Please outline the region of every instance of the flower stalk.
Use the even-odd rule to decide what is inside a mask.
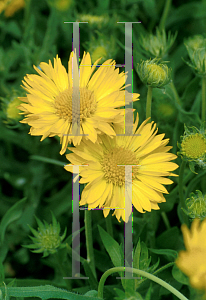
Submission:
[[[106,228],[109,235],[110,233],[110,235],[113,239],[113,230],[111,217],[111,213],[110,212],[106,218],[105,217],[106,223]]]
[[[183,189],[183,184],[184,170],[186,165],[186,161],[183,160],[180,167],[179,176],[179,196],[180,200],[181,208],[185,209],[186,208],[185,203]],[[188,219],[184,212],[181,209],[181,213],[183,218],[183,222],[187,224],[188,224]]]
[[[85,209],[85,220],[84,218],[85,226],[85,230],[86,242],[87,256],[87,260],[89,264],[91,267],[93,274],[95,277],[96,278],[95,262],[94,257],[93,246],[92,229],[92,221],[91,210]]]
[[[202,122],[206,121],[205,120],[206,114],[206,77],[205,75],[202,79]]]
[[[160,30],[164,29],[165,28],[165,24],[170,8],[171,4],[171,0],[166,0],[165,3],[164,9],[163,12],[159,25]]]
[[[150,86],[148,86],[147,98],[146,107],[146,119],[149,118],[151,118],[151,114],[152,98],[152,89],[154,89]]]
[[[103,292],[104,284],[108,276],[114,273],[119,272],[124,272],[124,271],[136,274],[142,276],[143,276],[157,283],[165,288],[175,295],[181,300],[189,300],[177,290],[167,283],[161,279],[149,273],[138,269],[126,267],[116,267],[108,270],[103,274],[100,280],[98,288],[98,297],[103,299]]]

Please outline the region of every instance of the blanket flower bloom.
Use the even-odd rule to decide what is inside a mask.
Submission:
[[[181,228],[182,230],[186,251],[180,251],[177,259],[176,263],[179,269],[183,272],[189,277],[191,286],[198,289],[206,291],[206,262],[205,258],[206,254],[206,242],[205,238],[206,234],[206,219],[200,224],[200,219],[195,219],[192,223],[190,231],[184,223]]]
[[[4,1],[0,1],[0,14],[3,10],[4,11],[4,15],[7,17],[11,17],[19,10],[25,7],[25,0],[2,0]]]
[[[166,153],[173,147],[167,146],[169,139],[164,139],[164,134],[156,135],[157,131],[156,126],[153,122],[147,123],[149,119],[145,120],[137,130],[139,118],[137,113],[135,124],[133,124],[133,134],[138,134],[135,136],[116,135],[113,139],[106,135],[101,136],[102,142],[94,146],[90,141],[82,141],[81,145],[68,149],[74,152],[66,155],[67,159],[74,165],[79,165],[80,183],[88,183],[82,192],[81,197],[80,205],[88,204],[88,209],[103,208],[104,218],[109,214],[110,209],[114,209],[114,214],[119,222],[121,217],[127,223],[132,210],[132,203],[139,212],[142,212],[160,209],[157,203],[166,202],[163,193],[169,194],[163,184],[172,184],[173,181],[163,176],[178,176],[169,172],[178,168],[178,165],[169,161],[176,159],[177,156],[171,153]],[[132,165],[132,188],[131,194],[127,183],[129,176],[127,169],[124,165]],[[119,125],[115,125],[116,134],[123,134],[124,130]],[[65,165],[67,171],[73,172],[73,165]]]
[[[48,137],[59,135],[62,146],[60,154],[64,154],[69,143],[73,142],[74,146],[79,144],[83,138],[88,139],[94,143],[99,141],[99,134],[105,133],[110,136],[115,136],[116,134],[112,127],[113,123],[122,123],[124,120],[124,109],[116,109],[128,103],[126,94],[123,89],[125,84],[126,76],[124,72],[119,74],[119,68],[115,69],[115,62],[111,59],[104,62],[98,69],[91,78],[92,73],[93,73],[98,62],[101,58],[91,65],[91,58],[89,53],[84,53],[81,63],[78,70],[76,53],[72,52],[68,63],[68,74],[59,57],[54,58],[54,68],[49,60],[49,64],[43,62],[40,64],[40,69],[34,66],[34,68],[40,76],[36,75],[28,75],[24,77],[24,88],[29,94],[25,97],[19,98],[24,102],[19,107],[27,117],[21,123],[28,123],[31,127],[29,134],[34,135],[42,135],[41,141]],[[79,74],[80,71],[79,83],[73,79],[73,74]],[[80,135],[73,131],[75,125],[79,127]],[[137,101],[139,94],[133,94],[133,101]]]

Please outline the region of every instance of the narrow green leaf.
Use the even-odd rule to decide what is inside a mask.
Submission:
[[[140,238],[135,249],[133,263],[133,267],[138,269],[141,267],[139,266],[140,254],[141,249]]]
[[[61,167],[65,166],[66,162],[65,163],[57,160],[41,156],[36,155],[32,155],[28,158],[35,160],[41,161],[46,163],[55,164],[53,165],[63,166]]]
[[[98,299],[100,298],[83,295],[75,294],[63,289],[57,288],[53,286],[49,285],[44,285],[46,286],[26,287],[8,287],[7,285],[7,291],[8,297],[25,297],[23,298],[30,297],[38,297],[44,300],[52,298],[62,299],[75,300],[100,300]],[[4,288],[1,287],[0,290],[2,290],[2,292]]]
[[[177,251],[170,249],[149,249],[150,251],[156,254],[164,255],[170,258],[172,257],[174,259],[178,258],[177,257]]]
[[[3,217],[0,224],[0,242],[2,243],[4,239],[6,228],[7,230],[8,225],[20,218],[23,212],[23,211],[25,204],[26,198],[23,198],[23,199],[14,204],[6,213]]]
[[[94,289],[98,289],[98,283],[95,277],[94,276],[90,266],[87,260],[84,260],[83,265],[86,275],[89,279],[89,281],[88,279],[91,288]]]
[[[105,230],[98,225],[99,232],[103,243],[113,263],[115,267],[117,267],[121,266],[121,255],[119,245]]]

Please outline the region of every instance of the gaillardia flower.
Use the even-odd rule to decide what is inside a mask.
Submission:
[[[195,219],[191,225],[191,229],[190,231],[184,223],[181,228],[182,230],[186,251],[180,251],[176,263],[179,269],[183,272],[189,277],[191,286],[198,289],[206,291],[206,259],[205,261],[206,253],[206,238],[205,240],[206,232],[206,219],[200,224],[200,219]]]
[[[23,8],[24,8],[25,4],[25,0],[2,0],[4,1],[0,1],[0,14],[3,10],[4,11],[4,15],[7,17],[11,17],[19,10]]]
[[[21,123],[27,123],[31,126],[30,135],[42,135],[41,141],[48,137],[59,135],[62,146],[60,154],[65,153],[68,143],[73,142],[74,146],[80,143],[83,137],[93,142],[98,142],[98,134],[104,133],[110,136],[115,136],[115,132],[112,127],[113,123],[122,123],[124,119],[124,110],[118,108],[125,105],[125,94],[124,87],[126,76],[124,72],[119,74],[119,68],[115,69],[115,62],[110,59],[104,62],[98,69],[91,78],[99,59],[91,66],[91,58],[89,53],[84,53],[80,66],[78,71],[76,55],[72,51],[68,64],[68,74],[59,57],[54,58],[54,68],[49,60],[49,64],[42,62],[40,65],[41,70],[34,66],[34,68],[40,76],[36,75],[26,75],[23,82],[25,90],[28,92],[27,97],[19,98],[24,102],[19,107],[27,117]],[[75,82],[72,75],[80,73],[79,83]],[[137,101],[138,94],[133,94],[133,101]],[[80,134],[76,134],[74,125],[79,128]]]
[[[195,173],[194,169],[195,165],[197,165],[205,170],[206,166],[206,132],[204,128],[204,122],[199,129],[193,126],[191,127],[183,126],[185,127],[185,131],[183,136],[181,136],[181,143],[178,143],[178,148],[179,146],[180,150],[177,154],[181,156],[185,161],[189,161],[189,164],[191,171]]]
[[[117,135],[113,139],[106,135],[101,136],[102,142],[94,146],[90,141],[83,141],[80,145],[75,148],[68,148],[74,152],[69,154],[65,157],[74,165],[80,165],[79,169],[81,178],[80,183],[88,183],[81,194],[81,198],[80,205],[88,204],[88,209],[93,209],[97,207],[102,208],[105,218],[109,213],[110,209],[114,209],[114,213],[119,222],[121,217],[127,223],[132,210],[132,205],[141,213],[155,209],[159,209],[158,203],[165,202],[164,193],[168,193],[163,184],[171,184],[174,182],[163,176],[178,176],[169,172],[177,169],[178,165],[169,161],[175,159],[176,155],[167,152],[173,147],[167,146],[169,139],[164,139],[164,134],[157,135],[156,124],[146,122],[150,119],[144,121],[137,130],[139,118],[137,113],[136,121],[133,127],[133,132],[136,136]],[[128,182],[129,175],[125,165],[132,165],[132,181],[129,187]],[[117,134],[123,134],[124,130],[118,125],[114,125]],[[67,171],[73,172],[73,165],[65,165]],[[129,193],[129,189],[131,190],[132,185],[132,193]]]

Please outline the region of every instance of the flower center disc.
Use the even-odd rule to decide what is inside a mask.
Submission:
[[[182,149],[187,157],[192,157],[190,158],[196,159],[202,157],[206,152],[206,141],[203,136],[199,134],[195,134],[186,138],[185,139],[182,143]]]
[[[62,92],[56,97],[55,102],[55,107],[57,111],[57,113],[60,117],[72,122],[72,116],[74,119],[74,123],[78,118],[78,114],[80,114],[80,123],[85,119],[91,117],[94,113],[96,110],[97,105],[93,92],[89,90],[86,88],[80,88],[74,87],[76,88],[69,88]],[[79,98],[80,100],[80,108],[79,105]]]
[[[130,165],[133,165],[132,169],[132,179],[134,179],[137,174],[139,168],[134,166],[134,165],[138,165],[138,161],[134,153],[130,150],[120,147],[116,147],[112,149],[109,152],[105,153],[101,163],[104,171],[107,182],[115,184],[120,186],[124,184],[125,184],[125,169],[126,171],[127,176],[126,177],[126,181],[130,181],[130,176],[131,169],[124,166]],[[123,165],[123,166],[119,166],[119,165]]]

